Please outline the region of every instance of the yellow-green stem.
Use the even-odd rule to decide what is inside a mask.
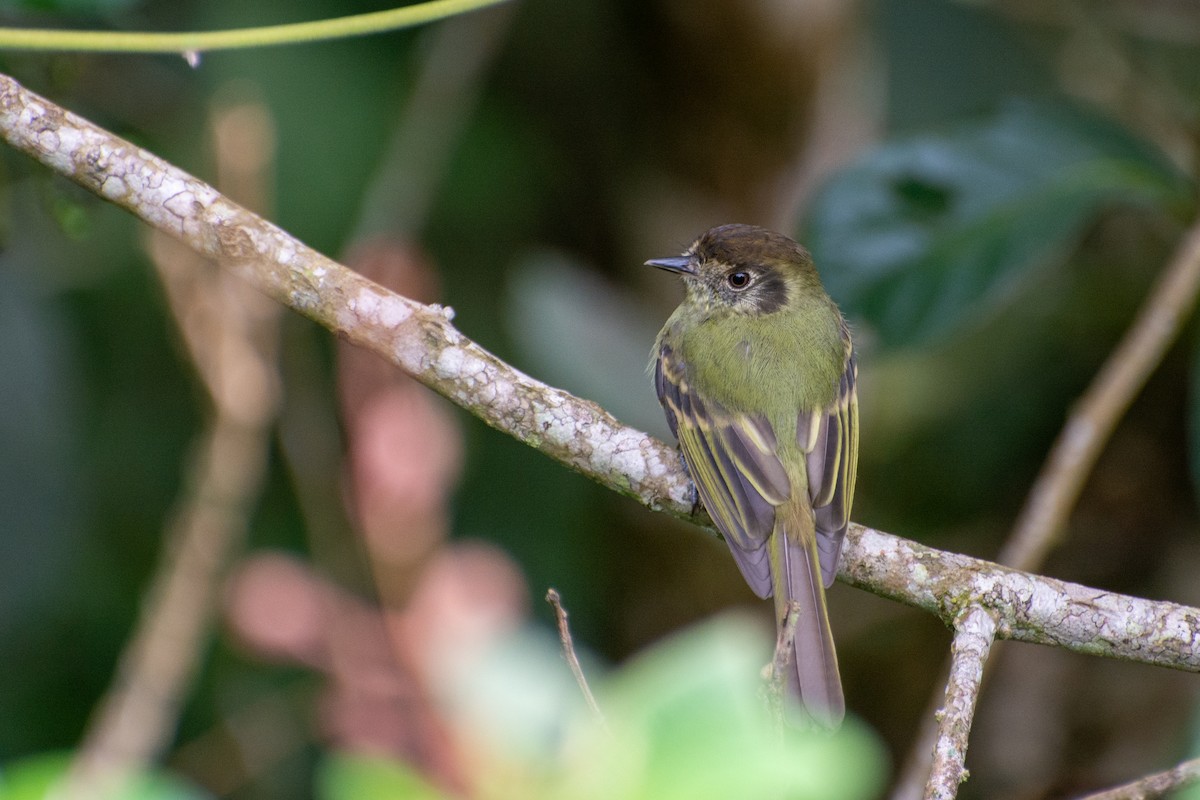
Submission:
[[[260,47],[335,39],[400,29],[425,24],[501,3],[507,0],[430,0],[420,4],[389,10],[316,21],[222,31],[152,33],[148,32],[84,31],[37,29],[0,28],[0,49],[143,53],[199,54],[207,51]]]

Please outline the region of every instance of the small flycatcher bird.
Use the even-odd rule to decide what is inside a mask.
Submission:
[[[854,495],[858,445],[856,360],[848,328],[835,303],[825,294],[809,252],[791,239],[761,228],[738,224],[715,227],[699,237],[681,257],[650,260],[646,264],[682,275],[687,293],[658,336],[652,358],[656,390],[700,498],[728,544],[744,578],[760,598],[774,597],[777,624],[782,629],[791,600],[800,606],[788,687],[814,721],[835,728],[844,716],[844,700],[823,590],[833,583]]]

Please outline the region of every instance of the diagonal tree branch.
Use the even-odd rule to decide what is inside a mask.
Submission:
[[[674,448],[620,423],[597,405],[528,377],[483,349],[452,326],[450,309],[419,304],[390,292],[326,258],[174,166],[27,91],[10,78],[0,75],[0,136],[16,148],[233,270],[257,289],[353,342],[371,349],[488,423],[611,489],[658,510],[712,529],[706,515],[693,509],[694,492]],[[999,637],[1058,646],[1078,652],[1200,672],[1200,609],[1116,594],[1013,570],[963,555],[944,552],[859,525],[850,526],[839,577],[849,584],[930,611],[951,626],[963,609],[975,604],[996,613]]]
[[[480,417],[557,460],[629,496],[641,497],[650,505],[687,517],[692,504],[691,491],[673,450],[644,433],[627,428],[597,406],[524,375],[467,338],[451,325],[451,309],[420,304],[385,290],[308,247],[180,169],[29,92],[7,76],[0,76],[0,134],[13,146],[207,256],[216,259],[264,293],[351,341],[381,354],[421,382]]]
[[[1082,797],[1078,800],[1152,800],[1200,782],[1200,758],[1195,758],[1181,763],[1167,770],[1149,775],[1126,784]]]
[[[1112,432],[1182,329],[1200,293],[1200,226],[1194,225],[1186,234],[1172,259],[1141,307],[1134,322],[1073,409],[1035,483],[1011,535],[999,555],[999,562],[1024,570],[1037,570],[1062,537],[1065,523]]]

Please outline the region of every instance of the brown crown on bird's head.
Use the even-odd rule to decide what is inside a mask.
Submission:
[[[820,282],[810,254],[806,249],[788,237],[760,227],[741,224],[727,224],[705,231],[681,257],[651,260],[647,264],[681,274],[690,300],[712,311],[726,309],[735,313],[768,314],[786,307],[798,289],[820,288]]]

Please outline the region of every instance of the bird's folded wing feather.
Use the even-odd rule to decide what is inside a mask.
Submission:
[[[677,439],[700,498],[718,528],[726,538],[745,579],[755,593],[764,599],[772,594],[772,583],[766,543],[773,530],[776,508],[790,497],[790,485],[785,469],[777,457],[775,433],[762,415],[732,414],[714,401],[700,398],[690,385],[683,365],[669,346],[664,344],[655,365],[655,386],[670,426]]]
[[[831,407],[800,413],[797,430],[800,446],[807,451],[806,462],[810,497],[814,511],[818,549],[824,585],[829,587],[836,577],[839,555],[849,521],[855,487],[858,452],[858,412],[856,386],[857,374],[856,358],[848,335],[843,331],[846,350],[846,366],[839,382],[837,398]]]

